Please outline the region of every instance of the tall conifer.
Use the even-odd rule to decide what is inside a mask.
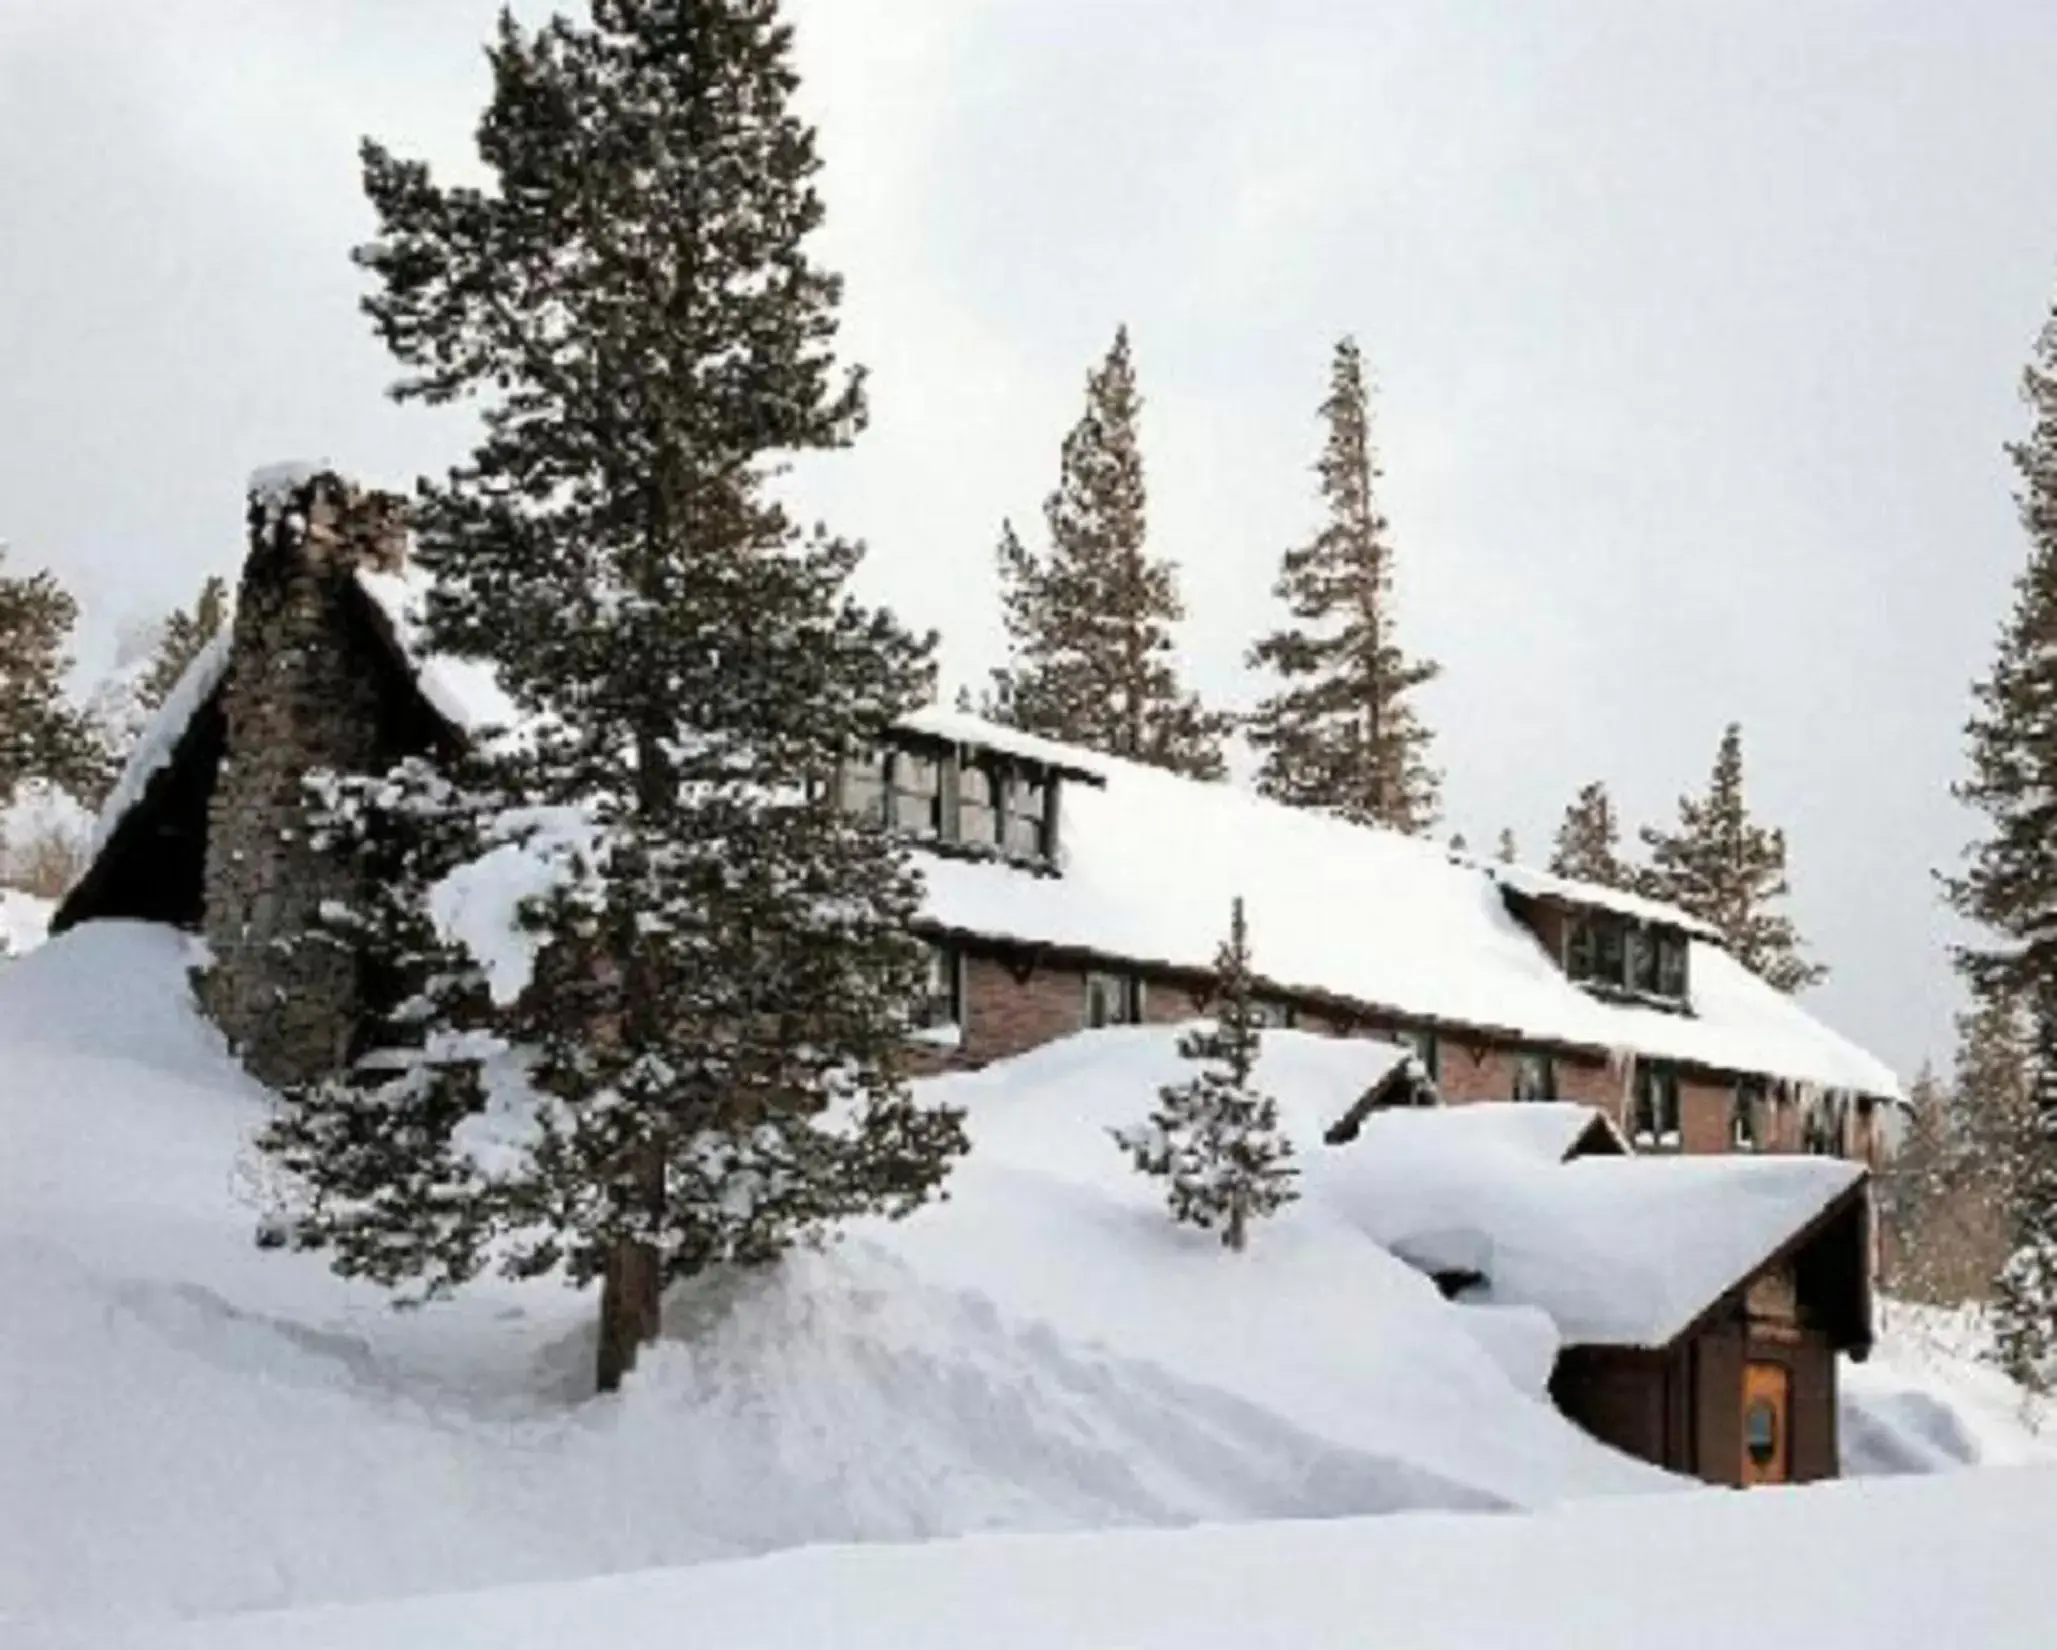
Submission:
[[[1974,686],[1975,706],[1968,728],[1970,773],[1955,794],[1985,816],[1986,833],[1968,848],[1965,869],[1948,883],[1955,908],[1986,931],[1985,937],[1959,951],[1959,963],[1978,994],[2010,994],[2024,1004],[2029,1026],[2029,1085],[2034,1121],[2025,1133],[2020,1171],[2009,1196],[2013,1251],[1999,1284],[2003,1359],[2018,1377],[2045,1384],[2057,1338],[2057,925],[2051,917],[2057,910],[2057,310],[2043,326],[2021,387],[2032,418],[2028,436],[2008,448],[2020,482],[2015,502],[2030,546],[1988,675]]]
[[[762,1261],[848,1214],[907,1211],[932,1193],[964,1143],[957,1114],[917,1107],[906,1084],[907,1039],[926,960],[909,931],[921,888],[905,848],[833,806],[837,762],[928,695],[931,648],[846,593],[861,548],[791,522],[766,485],[785,453],[844,446],[862,423],[861,381],[833,361],[839,283],[807,251],[821,216],[814,135],[789,107],[797,81],[777,0],[592,0],[589,23],[554,18],[532,34],[503,13],[479,144],[491,186],[441,185],[425,165],[365,144],[365,178],[379,233],[357,256],[377,282],[366,309],[406,372],[395,394],[430,402],[476,398],[486,432],[470,460],[421,492],[418,553],[437,580],[426,618],[433,646],[490,660],[525,720],[522,739],[489,752],[479,791],[522,806],[483,825],[486,839],[519,840],[523,821],[580,820],[556,855],[557,882],[524,907],[537,952],[530,986],[495,1026],[521,1049],[540,1102],[517,1152],[497,1157],[484,1186],[459,1128],[461,1081],[387,1092],[383,1126],[408,1133],[425,1168],[404,1206],[362,1199],[346,1215],[393,1222],[397,1243],[454,1278],[489,1244],[513,1271],[602,1281],[597,1381],[613,1387],[656,1331],[662,1285],[719,1261]],[[353,1158],[316,1151],[299,1170],[343,1196]],[[481,1220],[424,1227],[443,1196],[470,1199]]]
[[[1724,733],[1705,796],[1680,798],[1678,827],[1670,832],[1646,826],[1642,833],[1651,863],[1640,879],[1643,892],[1679,906],[1714,927],[1738,961],[1784,992],[1797,991],[1825,979],[1827,968],[1804,959],[1804,945],[1791,919],[1775,907],[1789,894],[1784,832],[1755,823],[1745,805],[1741,726],[1731,723]]]
[[[1274,592],[1297,622],[1256,642],[1249,662],[1270,672],[1278,684],[1250,718],[1247,735],[1263,757],[1257,783],[1265,794],[1294,805],[1327,810],[1351,820],[1423,835],[1436,823],[1441,778],[1427,757],[1432,736],[1415,711],[1412,691],[1435,678],[1439,667],[1401,652],[1393,616],[1393,557],[1387,520],[1376,502],[1377,466],[1362,358],[1352,338],[1336,346],[1328,396],[1320,409],[1328,434],[1317,469],[1328,520],[1311,541],[1284,554]]]
[[[1138,428],[1141,405],[1127,328],[1122,327],[1104,361],[1088,375],[1086,411],[1063,443],[1059,486],[1044,505],[1051,550],[1041,557],[1024,547],[1011,523],[1004,524],[997,556],[1010,656],[1008,667],[994,672],[988,714],[1024,730],[1198,778],[1219,779],[1225,771],[1221,747],[1231,719],[1205,709],[1197,695],[1181,686],[1173,656],[1173,627],[1184,615],[1173,562],[1146,554],[1147,499]]]
[[[1566,810],[1556,836],[1549,867],[1553,874],[1609,887],[1628,889],[1634,880],[1634,871],[1619,857],[1620,824],[1604,782],[1594,781],[1583,787]]]
[[[162,705],[194,659],[221,629],[227,617],[228,591],[224,579],[209,575],[205,580],[191,610],[175,610],[167,619],[152,654],[150,663],[138,684],[138,698],[150,710]]]
[[[85,715],[68,700],[63,682],[72,665],[69,647],[78,605],[47,571],[17,576],[4,572],[6,546],[0,543],[0,809],[10,806],[24,781],[42,779],[91,804],[104,792],[109,779],[108,764]]]

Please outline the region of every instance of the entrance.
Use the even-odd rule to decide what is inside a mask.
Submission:
[[[1747,1486],[1788,1482],[1790,1455],[1789,1426],[1790,1402],[1790,1372],[1781,1364],[1750,1362],[1745,1367],[1743,1387],[1743,1431],[1742,1484]]]

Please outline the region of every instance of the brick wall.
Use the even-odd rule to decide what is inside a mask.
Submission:
[[[1678,1081],[1682,1150],[1690,1154],[1721,1154],[1730,1150],[1731,1140],[1730,1130],[1734,1090],[1731,1084],[1719,1084],[1681,1074]]]
[[[1625,1068],[1617,1069],[1604,1059],[1583,1059],[1561,1054],[1555,1060],[1556,1090],[1559,1099],[1589,1105],[1603,1111],[1619,1126],[1625,1122],[1627,1075]]]
[[[964,1035],[959,1057],[964,1064],[979,1065],[1016,1055],[1079,1030],[1084,1022],[1084,971],[1065,964],[1028,963],[984,954],[968,954],[963,958]]]

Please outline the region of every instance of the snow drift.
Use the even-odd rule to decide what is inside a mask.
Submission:
[[[969,1108],[976,1147],[945,1204],[760,1274],[708,1280],[669,1302],[674,1331],[617,1399],[589,1402],[591,1301],[551,1284],[490,1284],[449,1305],[396,1315],[381,1292],[333,1279],[318,1258],[257,1251],[248,1137],[269,1104],[191,1007],[186,940],[143,925],[93,924],[0,969],[0,1295],[10,1320],[1,1355],[0,1614],[200,1614],[579,1576],[824,1542],[1040,1529],[1547,1504],[1567,1495],[1670,1485],[1572,1429],[1540,1395],[1548,1325],[1447,1306],[1429,1284],[1309,1195],[1235,1258],[1204,1234],[1176,1231],[1103,1130],[1142,1114],[1173,1057],[1162,1034],[1094,1033],[999,1070],[937,1080]],[[1270,1039],[1265,1075],[1302,1110],[1346,1101],[1395,1051],[1281,1034]]]

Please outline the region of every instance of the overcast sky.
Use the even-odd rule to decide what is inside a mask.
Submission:
[[[856,449],[802,476],[807,503],[872,546],[868,588],[945,637],[945,674],[971,679],[998,656],[991,549],[1003,514],[1034,531],[1088,367],[1126,320],[1142,377],[1154,547],[1182,564],[1191,677],[1226,703],[1250,698],[1239,655],[1265,617],[1277,554],[1314,522],[1315,411],[1334,338],[1354,332],[1374,367],[1406,644],[1446,667],[1421,700],[1446,770],[1449,823],[1483,846],[1506,824],[1538,859],[1564,803],[1586,779],[1606,778],[1631,822],[1661,818],[1704,780],[1723,724],[1744,723],[1752,804],[1790,833],[1796,916],[1835,974],[1811,999],[1823,1016],[1904,1067],[1947,1050],[1954,999],[1932,880],[1971,828],[1949,797],[1966,709],[2023,554],[2001,444],[2023,427],[2015,382],[2057,278],[2057,8],[2044,0],[1703,0],[1267,0],[800,0],[800,63],[828,162],[826,255],[848,275],[846,345],[873,372],[873,428]],[[354,161],[360,134],[465,168],[493,6],[462,0],[0,0],[0,529],[18,563],[51,566],[87,606],[86,655],[239,561],[242,479],[268,460],[317,456],[390,486],[444,462],[462,425],[381,399],[390,369],[359,316],[348,248],[369,230]]]

